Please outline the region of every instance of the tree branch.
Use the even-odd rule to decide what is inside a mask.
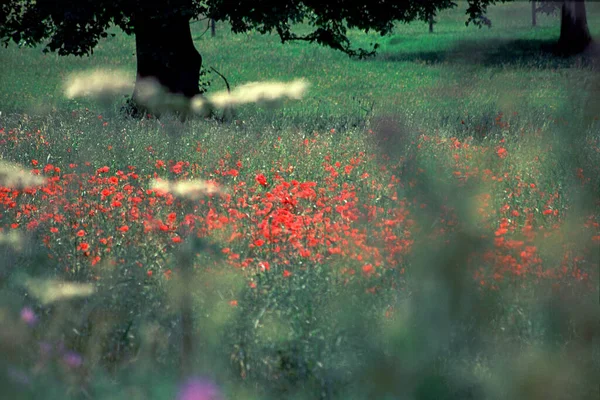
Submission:
[[[320,28],[307,35],[299,36],[290,32],[288,28],[284,30],[281,26],[277,26],[276,29],[281,39],[282,43],[289,41],[306,41],[310,43],[316,42],[320,44],[343,52],[351,57],[357,57],[360,59],[364,59],[372,56],[376,54],[376,51],[379,46],[378,43],[374,45],[372,50],[366,50],[362,48],[359,48],[355,50],[351,48],[347,37],[342,34],[337,34],[330,29]]]
[[[231,93],[230,86],[227,80],[224,75],[223,75],[219,72],[213,67],[211,65],[210,69],[222,78],[224,81],[225,82],[228,93]]]

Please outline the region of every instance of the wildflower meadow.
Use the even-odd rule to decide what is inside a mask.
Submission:
[[[196,45],[233,87],[229,94],[220,75],[208,74],[208,104],[227,118],[209,117],[201,112],[184,120],[167,112],[130,118],[120,112],[134,75],[133,39],[120,34],[102,41],[91,58],[61,57],[14,45],[0,49],[0,345],[0,398],[13,399],[175,399],[183,400],[282,399],[597,399],[600,395],[600,113],[599,57],[593,52],[565,59],[535,48],[556,37],[560,18],[540,15],[534,30],[527,19],[528,2],[489,7],[493,28],[464,27],[463,9],[442,12],[432,35],[424,22],[399,25],[374,58],[359,61],[308,43],[284,44],[260,34],[233,35],[226,24],[217,24],[215,38],[203,34],[205,26],[192,24]],[[94,70],[102,88],[113,81],[108,98],[86,97],[91,85],[82,79],[70,92],[64,86],[71,74]],[[599,38],[600,7],[591,2],[587,9],[592,34]],[[254,93],[260,82],[279,82]]]

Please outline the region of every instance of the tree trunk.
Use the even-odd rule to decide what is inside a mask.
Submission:
[[[534,28],[537,24],[537,17],[536,6],[536,2],[535,0],[531,0],[531,4],[532,20],[532,25]]]
[[[216,35],[216,23],[214,19],[211,19],[210,21],[211,37],[215,37]]]
[[[429,18],[429,33],[433,33],[434,18],[432,13],[431,15],[430,13]]]
[[[141,82],[148,78],[154,78],[168,93],[181,95],[189,99],[196,95],[200,94],[199,82],[202,57],[194,46],[188,17],[172,16],[168,18],[162,17],[137,18],[134,22],[134,30],[136,42],[137,64],[137,71],[136,84],[133,96],[133,104],[137,109],[141,105],[140,96]]]
[[[587,22],[585,2],[582,0],[564,0],[561,12],[561,28],[560,37],[558,43],[558,48],[560,52],[567,55],[580,53],[585,50],[592,41]]]

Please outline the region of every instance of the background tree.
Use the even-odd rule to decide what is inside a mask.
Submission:
[[[564,0],[561,9],[561,30],[558,47],[561,52],[567,54],[575,54],[584,51],[592,42],[592,38],[589,31],[585,4],[585,0]]]
[[[437,23],[435,18],[437,14],[438,10],[442,10],[456,7],[458,5],[454,1],[450,0],[445,1],[433,0],[434,1],[428,0],[423,0],[423,6],[425,7],[427,15],[428,15],[427,20],[429,28],[429,32],[433,33],[434,28],[434,24]]]
[[[135,36],[137,64],[137,79],[133,97],[136,98],[140,80],[149,77],[154,77],[171,92],[191,97],[200,93],[199,81],[202,58],[194,46],[191,34],[190,18],[206,13],[207,8],[204,3],[191,0],[164,0],[160,2],[136,0],[9,0],[0,3],[0,38],[6,45],[10,41],[25,43],[29,45],[44,44],[44,51],[54,51],[61,55],[90,55],[100,39],[107,37],[107,30],[114,25],[120,27],[124,32]]]
[[[550,1],[537,1],[541,4],[538,10],[544,12],[550,13],[560,5],[561,13],[561,23],[560,36],[557,45],[558,52],[564,55],[570,55],[583,52],[593,41],[589,31],[587,20],[586,9],[584,0],[563,0],[558,2]],[[474,19],[478,14],[483,15],[488,6],[500,2],[516,1],[514,0],[470,0],[467,12],[471,16],[468,22]]]

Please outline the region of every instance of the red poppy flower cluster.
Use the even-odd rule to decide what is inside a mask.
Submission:
[[[491,192],[478,196],[477,214],[495,249],[471,257],[472,276],[483,287],[498,289],[507,282],[522,285],[548,280],[559,282],[593,282],[595,272],[585,261],[585,252],[577,255],[567,237],[560,239],[565,205],[557,187],[545,187],[541,190],[535,173],[544,155],[532,160],[528,177],[515,170],[504,138],[497,147],[475,145],[471,139],[444,138],[422,135],[416,140],[417,158],[439,153],[448,155],[446,164],[433,171],[418,168],[399,177],[397,167],[376,165],[380,155],[347,152],[346,159],[336,160],[326,151],[314,179],[294,179],[294,165],[275,160],[277,167],[269,172],[252,170],[229,157],[220,161],[218,169],[210,172],[189,161],[165,161],[154,158],[149,163],[155,172],[141,177],[134,166],[119,170],[104,166],[69,164],[66,169],[32,160],[33,171],[49,178],[45,186],[21,190],[0,188],[0,226],[2,230],[25,229],[38,234],[52,259],[65,271],[85,270],[90,278],[98,278],[94,266],[103,262],[115,265],[129,263],[137,265],[146,279],[170,278],[173,272],[164,255],[191,235],[206,238],[222,246],[228,264],[244,273],[271,272],[275,264],[284,278],[294,279],[295,269],[317,264],[338,266],[346,279],[372,279],[383,276],[386,270],[396,270],[402,275],[409,266],[408,258],[415,244],[414,233],[419,226],[413,211],[428,210],[430,206],[423,198],[398,197],[399,187],[409,193],[423,175],[435,173],[431,179],[455,183],[459,188],[473,182],[491,185]],[[170,173],[179,179],[190,177],[217,178],[231,189],[227,194],[211,195],[196,201],[184,201],[171,194],[150,189],[150,179]],[[444,206],[439,210],[430,210],[440,215],[436,234],[446,235],[462,225],[453,209]],[[540,251],[543,240],[559,240],[564,246],[562,260],[544,259]],[[585,230],[595,245],[600,239],[598,214],[586,220]],[[300,152],[314,156],[317,138],[300,143]],[[0,141],[15,141],[15,132],[2,129]],[[583,170],[578,170],[579,180],[587,182]],[[31,140],[40,141],[41,134],[32,134]],[[478,164],[491,166],[480,171]]]

